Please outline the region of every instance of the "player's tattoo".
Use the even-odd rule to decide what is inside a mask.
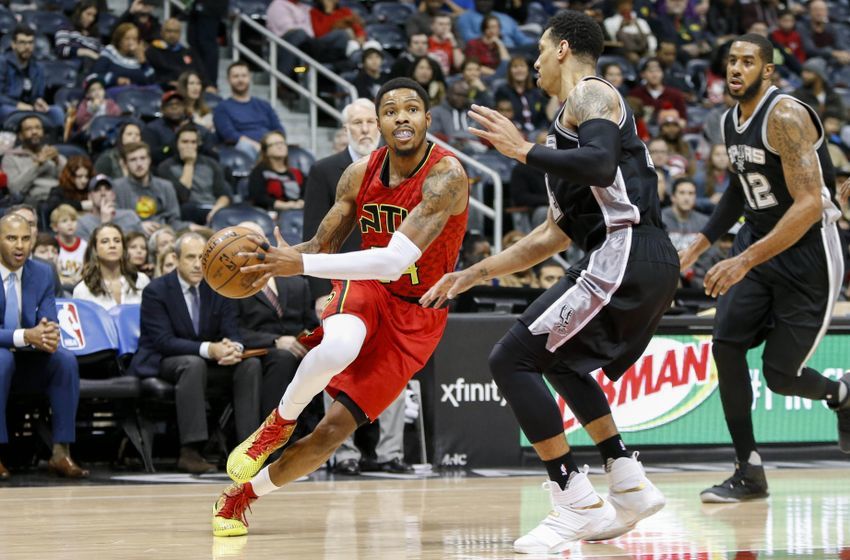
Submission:
[[[820,197],[821,187],[821,176],[817,171],[819,165],[818,156],[814,145],[817,141],[817,132],[808,111],[797,102],[783,100],[776,105],[769,117],[767,138],[771,147],[779,153],[787,186],[792,196],[807,191]]]
[[[446,157],[431,169],[423,184],[422,191],[422,200],[404,221],[411,223],[416,229],[424,234],[429,243],[439,235],[455,208],[457,201],[468,196],[469,183],[466,173],[458,160],[452,157]]]
[[[302,253],[336,253],[350,234],[356,222],[356,215],[355,200],[362,178],[362,174],[357,172],[357,162],[347,168],[340,179],[337,188],[335,202],[321,222],[316,233],[313,238],[292,248]]]
[[[568,106],[569,112],[575,120],[577,126],[589,120],[599,118],[610,120],[618,124],[621,117],[620,99],[612,88],[597,80],[585,80],[578,84],[568,98]]]

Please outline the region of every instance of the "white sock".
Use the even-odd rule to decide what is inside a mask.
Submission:
[[[294,378],[287,388],[279,404],[278,411],[281,417],[286,420],[296,420],[315,395],[322,391],[334,376],[346,368],[358,355],[365,339],[367,332],[364,322],[356,316],[347,314],[329,316],[323,323],[324,332],[322,342],[305,356],[298,368]]]
[[[760,455],[755,451],[751,451],[751,453],[749,457],[747,462],[751,465],[756,466],[760,466],[762,465],[762,461]]]
[[[840,380],[839,385],[838,403],[840,404],[844,402],[848,395],[848,390],[850,390],[847,384]]]
[[[263,496],[272,492],[280,488],[271,481],[269,473],[269,467],[265,466],[250,482],[251,486],[255,494],[259,497]]]

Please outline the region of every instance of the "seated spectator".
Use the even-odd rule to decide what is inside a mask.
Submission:
[[[657,3],[660,8],[656,17],[649,22],[658,41],[670,41],[675,42],[686,60],[706,56],[711,50],[711,46],[705,33],[699,16],[691,10],[688,14],[688,0],[664,0]]]
[[[84,258],[88,242],[77,235],[78,212],[71,206],[66,204],[61,204],[50,213],[50,222],[51,228],[56,234],[57,247],[58,251],[56,265],[62,285],[74,287],[82,278],[82,273],[84,265]]]
[[[271,210],[280,212],[304,207],[304,184],[305,180],[300,170],[290,167],[288,159],[288,148],[285,136],[277,132],[270,132],[262,139],[260,156],[255,166],[248,177],[248,201],[253,205],[266,210]]]
[[[246,62],[237,60],[228,67],[227,76],[232,94],[231,98],[221,101],[214,110],[214,121],[216,133],[222,142],[233,145],[255,159],[260,149],[259,141],[267,132],[278,131],[286,133],[276,113],[269,103],[250,94],[251,72]]]
[[[19,146],[5,153],[2,162],[2,169],[7,174],[8,189],[28,204],[35,205],[41,202],[46,202],[51,191],[59,182],[59,176],[66,163],[66,159],[52,146],[44,143],[44,129],[41,118],[29,115],[18,122],[18,136]]]
[[[73,354],[60,346],[60,334],[54,292],[54,278],[49,266],[43,262],[27,258],[34,240],[29,225],[26,220],[14,214],[8,214],[0,220],[0,272],[4,288],[0,293],[4,309],[2,330],[0,328],[0,353],[4,357],[0,361],[0,445],[9,442],[6,421],[6,406],[11,392],[46,394],[50,401],[53,449],[48,465],[49,470],[67,478],[85,478],[90,472],[79,467],[70,457],[69,446],[75,439],[76,413],[79,397],[79,377],[77,361]],[[0,480],[10,479],[10,472],[0,462]]]
[[[460,43],[453,33],[451,17],[445,13],[438,13],[432,18],[428,43],[428,54],[438,62],[444,75],[448,76],[459,71],[464,59],[463,51],[460,47]]]
[[[177,268],[177,257],[176,252],[173,246],[169,246],[157,255],[154,271],[154,279],[168,274]]]
[[[88,212],[79,216],[76,234],[83,239],[88,239],[95,228],[102,224],[113,223],[119,227],[125,232],[142,232],[143,228],[141,220],[135,210],[117,209],[115,193],[112,188],[112,181],[107,175],[99,174],[88,181],[88,197],[91,207]]]
[[[425,57],[429,54],[429,47],[428,34],[424,32],[408,36],[408,42],[405,50],[399,54],[391,68],[390,74],[389,78],[402,77],[412,77],[415,64],[420,58]],[[435,59],[434,64],[440,71],[440,78],[443,79],[442,71],[439,67],[439,64]]]
[[[36,238],[32,252],[33,257],[49,263],[58,268],[57,260],[59,253],[59,245],[55,237],[49,233],[40,231]]]
[[[352,81],[352,83],[357,89],[358,97],[362,97],[370,99],[374,99],[381,85],[387,80],[382,70],[382,66],[384,58],[383,50],[379,42],[374,40],[371,40],[364,43],[362,52],[361,67],[359,71]]]
[[[199,234],[189,233],[181,237],[175,245],[178,261],[176,271],[155,279],[143,292],[139,346],[130,366],[131,373],[141,377],[157,376],[175,385],[175,398],[181,451],[177,466],[180,471],[198,474],[214,471],[216,467],[205,460],[201,453],[209,437],[207,422],[207,387],[220,386],[231,387],[237,438],[248,438],[260,421],[260,404],[263,368],[257,358],[242,359],[243,346],[238,324],[236,303],[214,292],[203,279],[201,257],[207,242]]]
[[[600,76],[614,86],[621,95],[627,96],[630,89],[625,82],[621,66],[617,63],[607,63],[601,67]]]
[[[175,231],[170,226],[163,226],[148,237],[148,252],[154,257],[156,257],[169,248],[173,248],[175,242],[177,238]]]
[[[707,115],[703,121],[702,131],[709,144],[721,144],[724,142],[722,134],[722,117],[725,112],[737,103],[735,99],[731,97],[728,91],[724,91],[722,99],[722,104],[713,108]]]
[[[158,165],[157,175],[171,182],[177,195],[182,219],[201,225],[209,224],[216,212],[230,204],[232,196],[231,188],[225,180],[224,173],[217,161],[200,153],[200,133],[198,127],[191,123],[182,125],[176,132],[176,153]]]
[[[670,155],[677,154],[687,160],[687,174],[692,175],[695,169],[697,154],[693,153],[688,142],[684,140],[684,122],[676,110],[671,108],[665,108],[658,112],[659,136],[664,139],[668,146]]]
[[[155,80],[155,71],[146,61],[144,45],[139,39],[139,29],[131,23],[121,23],[113,31],[111,44],[105,47],[92,67],[92,71],[104,84],[108,88],[133,85],[138,86],[153,84]],[[134,0],[135,4],[141,0]]]
[[[119,129],[117,136],[117,141],[115,146],[104,151],[98,158],[95,163],[94,169],[99,174],[105,175],[111,178],[119,178],[127,176],[127,170],[122,158],[121,153],[125,145],[142,141],[142,130],[140,125],[135,122],[126,122]]]
[[[154,264],[149,260],[148,241],[144,233],[140,232],[130,232],[125,234],[124,240],[124,244],[128,258],[128,262],[135,267],[138,271],[142,272],[151,277],[154,271]]]
[[[281,396],[293,379],[298,365],[307,352],[306,348],[298,342],[297,337],[305,331],[311,331],[319,325],[307,279],[301,276],[271,278],[261,291],[250,297],[237,300],[239,327],[243,343],[250,348],[269,348],[269,353],[261,359],[263,367],[263,377],[261,407],[262,411],[270,410],[278,405]],[[260,226],[253,222],[245,222],[238,225],[251,229],[258,235],[265,238],[265,234]]]
[[[467,41],[464,53],[467,59],[475,59],[479,61],[482,75],[486,77],[504,73],[510,55],[501,37],[501,31],[499,19],[493,15],[488,15],[482,19],[481,28],[481,36]]]
[[[662,68],[663,74],[663,84],[681,91],[689,103],[697,103],[696,92],[685,67],[678,59],[678,48],[675,42],[671,41],[663,41],[658,44],[656,56]]]
[[[434,60],[426,56],[417,59],[413,67],[410,77],[422,86],[429,95],[429,102],[432,107],[438,105],[443,101],[446,91],[446,86],[444,81],[442,80],[438,65]]]
[[[696,195],[696,187],[691,177],[680,177],[673,182],[671,189],[671,206],[662,210],[662,221],[675,248],[681,250],[688,247],[707,223],[708,216],[695,211]]]
[[[407,37],[419,34],[428,34],[433,32],[432,24],[435,18],[441,15],[448,15],[451,19],[463,13],[464,9],[460,8],[455,2],[443,0],[424,0],[419,3],[418,12],[412,17],[408,18],[404,24]],[[445,7],[449,12],[443,11]]]
[[[68,204],[78,211],[86,211],[91,210],[91,203],[88,198],[88,183],[93,174],[93,169],[91,161],[87,156],[71,156],[67,161],[59,176],[58,185],[49,192],[47,203],[47,213],[51,212],[61,204]]]
[[[625,101],[633,113],[635,125],[638,137],[644,142],[650,141],[651,135],[644,116],[645,112],[643,103],[641,100],[631,96],[625,96]]]
[[[522,125],[516,118],[513,106],[509,99],[503,98],[498,98],[495,103],[495,111],[501,114],[511,121],[518,131],[522,132],[525,135]],[[481,143],[488,147],[488,149],[494,149],[491,143],[482,139]]]
[[[361,45],[365,42],[367,35],[360,17],[348,7],[339,7],[339,0],[315,0],[310,14],[313,30],[317,38],[321,38],[334,31],[340,29],[346,32],[349,39],[355,41]]]
[[[770,38],[774,44],[780,45],[789,51],[801,64],[806,62],[806,54],[800,33],[796,30],[797,24],[796,17],[792,11],[785,10],[779,13],[778,27],[770,33]]]
[[[672,179],[669,161],[670,151],[666,141],[660,137],[654,137],[647,144],[647,149],[656,171],[663,173],[666,184],[670,184]]]
[[[510,288],[539,288],[536,273],[534,267],[501,276],[494,280],[494,284],[501,287]],[[502,241],[503,250],[508,249],[526,236],[526,233],[516,230],[510,230],[503,236]]]
[[[824,0],[812,0],[808,5],[809,17],[801,20],[796,27],[801,39],[806,58],[820,58],[837,65],[845,65],[850,63],[850,45],[843,34],[839,33],[833,24],[829,22],[828,5]]]
[[[463,270],[470,267],[491,255],[491,246],[488,240],[479,232],[471,230],[467,230],[462,243],[461,253],[456,270]],[[489,285],[490,281],[484,281],[484,285]]]
[[[674,88],[664,85],[663,81],[664,77],[663,69],[660,62],[657,58],[649,58],[643,64],[640,73],[643,82],[631,90],[629,96],[635,97],[641,100],[645,107],[650,107],[654,110],[656,120],[658,111],[666,106],[670,106],[678,111],[679,115],[686,115],[686,102],[682,92]]]
[[[73,60],[88,60],[89,65],[98,58],[103,47],[100,39],[97,22],[99,13],[97,0],[84,0],[77,4],[71,17],[71,28],[57,30],[54,40],[56,51],[60,59]],[[84,70],[86,66],[84,61]]]
[[[791,94],[814,109],[822,120],[827,110],[835,111],[843,115],[844,109],[842,98],[831,86],[828,74],[827,62],[820,58],[811,58],[802,66],[802,85]]]
[[[184,125],[191,124],[191,120],[186,112],[185,98],[177,90],[170,90],[163,94],[161,100],[161,108],[162,116],[148,123],[142,130],[142,139],[150,148],[154,165],[158,165],[175,154],[177,131]],[[213,135],[205,129],[194,127],[200,139],[199,149],[204,155],[215,156]]]
[[[540,288],[546,290],[555,285],[559,280],[565,276],[566,272],[563,266],[553,259],[548,259],[537,266],[537,271],[538,283]]]
[[[797,77],[802,73],[802,66],[795,56],[783,46],[776,43],[770,38],[770,30],[767,24],[763,22],[758,21],[753,23],[746,32],[760,35],[770,41],[773,47],[773,62],[776,67],[772,79],[773,81],[782,84],[782,80],[790,79],[796,81]]]
[[[203,82],[199,73],[190,70],[180,75],[177,84],[177,91],[183,96],[186,107],[186,113],[196,125],[204,127],[208,131],[214,132],[213,114],[211,109],[207,106],[204,96]]]
[[[336,63],[346,58],[352,51],[348,51],[349,43],[349,36],[344,29],[338,28],[332,29],[319,36],[315,33],[311,17],[311,7],[310,2],[295,0],[272,0],[266,12],[266,27],[274,34],[321,62]],[[286,49],[278,48],[278,69],[286,75],[290,75],[297,62],[296,57]]]
[[[528,226],[522,226],[519,228],[527,233],[546,221],[549,205],[548,191],[546,186],[545,173],[537,168],[522,163],[518,163],[512,168],[509,186],[510,201],[515,206],[523,208],[523,212],[528,216],[527,221]],[[535,144],[546,145],[547,133],[544,129],[536,135]]]
[[[500,24],[502,39],[505,46],[509,49],[526,46],[530,47],[536,45],[536,41],[522,32],[515,20],[506,14],[493,11],[493,0],[475,0],[475,8],[466,11],[457,18],[456,23],[458,32],[462,40],[466,43],[480,36],[482,28],[482,22],[485,16],[493,15],[497,17]]]
[[[157,38],[161,27],[158,18],[153,14],[154,8],[153,3],[143,0],[132,0],[127,10],[121,16],[118,21],[118,24],[128,23],[133,25],[138,29],[140,40],[145,43],[150,44]]]
[[[510,60],[507,72],[507,83],[496,90],[495,100],[508,99],[513,107],[516,120],[521,123],[521,129],[527,134],[541,128],[547,128],[550,120],[547,111],[549,100],[545,93],[534,85],[528,60],[524,56],[514,55]]]
[[[637,63],[640,59],[646,56],[651,56],[655,53],[657,46],[657,41],[650,28],[649,24],[634,11],[633,0],[616,0],[616,13],[603,21],[606,34],[620,44],[619,52],[633,64]]]
[[[113,185],[117,207],[126,210],[134,210],[141,220],[144,232],[148,235],[167,224],[177,231],[186,227],[195,228],[199,226],[181,220],[179,206],[175,191],[170,181],[151,175],[151,159],[148,145],[142,143],[124,145],[122,156],[128,171],[128,175],[115,181]]]
[[[695,177],[694,182],[697,187],[697,209],[707,213],[711,212],[730,183],[730,173],[729,169],[730,163],[725,145],[721,143],[712,146],[707,160]]]
[[[136,303],[141,303],[142,290],[149,284],[150,280],[148,276],[140,272],[130,263],[124,247],[123,232],[116,225],[107,223],[97,227],[92,234],[85,255],[85,262],[82,275],[83,279],[74,289],[73,298],[94,302],[108,310],[117,305]]]
[[[0,56],[0,121],[4,121],[14,111],[34,111],[42,114],[51,127],[60,128],[64,125],[64,112],[58,107],[48,105],[44,98],[45,94],[46,81],[42,65],[33,58],[35,39],[35,31],[25,24],[19,24],[12,32],[11,50]]]
[[[472,103],[488,107],[493,105],[493,99],[490,93],[490,88],[486,86],[481,78],[482,74],[481,65],[475,58],[467,58],[462,65],[461,72],[461,79],[468,85],[468,95],[470,103]]]
[[[474,122],[466,116],[470,107],[468,95],[468,86],[462,79],[452,83],[445,100],[440,104],[431,108],[431,124],[429,131],[441,139],[464,151],[469,150],[480,152],[485,151],[482,145],[474,135],[469,132],[468,128]]]
[[[112,99],[106,97],[105,88],[103,82],[96,76],[86,81],[84,98],[80,101],[76,109],[76,114],[74,118],[74,133],[81,133],[87,132],[93,119],[99,116],[116,116],[121,115],[122,111],[118,104]]]
[[[146,51],[146,58],[151,67],[155,70],[157,82],[164,87],[176,87],[181,74],[188,71],[194,71],[200,74],[202,70],[201,66],[195,61],[189,48],[180,43],[182,31],[182,24],[177,18],[170,18],[163,23],[159,39],[153,40]]]

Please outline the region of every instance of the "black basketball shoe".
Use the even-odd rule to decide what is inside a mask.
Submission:
[[[847,371],[840,381],[846,385],[847,392],[843,401],[834,407],[830,407],[837,413],[838,433],[838,441],[840,450],[845,453],[850,453],[850,371]]]
[[[722,483],[711,487],[701,492],[700,496],[702,503],[732,503],[760,499],[768,497],[768,487],[763,466],[736,462],[736,468],[734,474]]]

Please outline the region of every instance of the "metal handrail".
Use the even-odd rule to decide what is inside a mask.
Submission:
[[[321,109],[342,123],[342,116],[340,112],[317,95],[317,72],[345,89],[353,100],[358,98],[356,87],[301,50],[271,32],[248,16],[240,13],[237,21],[232,28],[232,33],[235,61],[241,54],[268,72],[271,78],[270,93],[270,102],[274,105],[277,98],[277,81],[281,82],[307,99],[310,103],[310,133],[311,151],[316,154],[318,141],[317,136],[318,129],[317,108]],[[493,169],[479,162],[472,157],[429,133],[426,138],[449,151],[463,163],[479,170],[491,178],[494,186],[494,199],[493,208],[474,198],[470,197],[469,205],[494,222],[494,238],[492,247],[496,254],[502,250],[503,220],[503,185],[500,175]],[[301,84],[277,70],[277,46],[283,48],[302,60],[308,67],[308,88],[304,88]],[[259,33],[272,44],[267,62],[241,42],[240,22],[245,24]],[[164,0],[164,20],[170,17],[172,4],[182,10],[186,7],[178,0]]]

